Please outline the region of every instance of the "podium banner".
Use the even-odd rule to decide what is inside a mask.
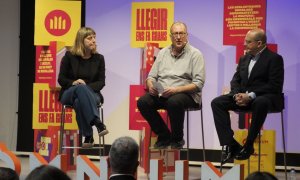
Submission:
[[[275,139],[276,135],[274,130],[262,130],[261,133],[261,142],[260,167],[260,171],[265,171],[275,175],[275,156],[276,152],[275,150],[276,146]],[[254,143],[254,150],[255,150],[254,154],[250,156],[250,173],[254,172],[258,170],[258,155],[259,138],[257,137]],[[248,130],[238,130],[236,131],[235,132],[235,138],[240,144],[244,144],[246,140],[246,138],[248,134]],[[245,169],[244,170],[244,174],[246,178],[248,174],[248,160],[238,161],[240,160],[234,160],[235,165],[236,164],[243,164]]]

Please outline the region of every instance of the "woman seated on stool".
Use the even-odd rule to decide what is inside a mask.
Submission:
[[[63,105],[72,105],[76,113],[76,118],[80,133],[85,137],[82,147],[87,148],[92,148],[94,143],[92,126],[96,127],[100,136],[108,135],[108,130],[106,130],[106,126],[100,121],[99,112],[97,105],[103,102],[103,97],[100,92],[105,85],[105,67],[104,56],[100,54],[96,51],[96,32],[92,29],[87,27],[83,27],[78,30],[74,44],[69,51],[67,51],[61,62],[58,81],[62,88],[61,89],[59,99]]]

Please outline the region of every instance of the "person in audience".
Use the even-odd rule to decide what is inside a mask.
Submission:
[[[275,176],[268,172],[261,172],[257,171],[255,172],[254,172],[248,175],[246,179],[244,180],[278,180]]]
[[[100,121],[99,112],[97,105],[103,102],[103,97],[100,92],[105,85],[105,65],[104,56],[98,53],[96,49],[96,32],[91,28],[87,27],[83,27],[78,30],[73,47],[68,51],[62,59],[58,79],[61,89],[59,99],[63,105],[72,105],[76,113],[76,118],[80,133],[86,137],[82,146],[85,148],[93,147],[94,142],[92,125],[97,128],[99,136],[103,136],[109,133],[105,125]]]
[[[126,137],[121,137],[115,140],[112,145],[109,154],[109,161],[111,169],[111,175],[109,179],[110,180],[135,180],[136,172],[137,172],[137,168],[139,164],[138,157],[139,151],[139,147],[135,140],[130,137],[124,136]]]
[[[173,44],[160,50],[146,80],[146,84],[148,91],[144,96],[140,97],[137,103],[138,108],[141,114],[149,124],[153,131],[158,137],[154,147],[160,149],[170,146],[177,149],[182,148],[185,143],[183,135],[185,109],[190,108],[195,108],[201,106],[201,94],[205,79],[205,66],[203,54],[188,42],[188,33],[186,24],[182,22],[174,22],[170,29],[170,37]],[[157,111],[160,109],[166,109],[170,120],[171,132],[168,128],[165,122]]]
[[[0,167],[0,180],[19,180],[19,176],[13,169],[5,167]]]
[[[50,165],[41,165],[33,170],[29,173],[25,180],[71,180],[71,178],[64,172],[58,168]]]
[[[284,78],[284,65],[282,56],[274,52],[270,51],[267,47],[267,38],[264,29],[252,29],[246,34],[244,42],[245,50],[246,54],[240,58],[236,71],[231,81],[231,89],[230,93],[217,97],[211,101],[211,106],[215,124],[220,143],[221,146],[225,146],[225,151],[222,164],[233,158],[240,160],[248,159],[254,152],[253,144],[264,122],[269,111],[281,111],[283,107],[283,101],[282,94]],[[252,120],[244,146],[241,146],[234,138],[234,133],[231,127],[231,122],[228,110],[251,110],[252,114]]]

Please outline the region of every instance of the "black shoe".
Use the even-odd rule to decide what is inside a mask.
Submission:
[[[243,147],[240,152],[236,155],[235,159],[240,160],[244,160],[249,159],[250,156],[254,153],[254,149],[252,145],[251,147]]]
[[[170,147],[170,141],[168,140],[156,140],[158,141],[154,144],[154,148],[157,149],[166,149],[169,145]]]
[[[94,144],[94,141],[93,136],[86,136],[84,141],[82,145],[82,148],[92,148]]]
[[[99,136],[103,136],[109,133],[109,132],[106,128],[106,127],[103,123],[99,122],[94,124],[96,125],[95,126],[97,129]]]
[[[221,163],[222,165],[226,163],[231,159],[233,158],[241,151],[242,147],[239,143],[235,141],[234,143],[230,145],[226,145],[225,148],[225,152],[223,152],[222,157],[223,155],[223,159]]]
[[[182,149],[185,143],[185,142],[182,138],[182,140],[174,142],[171,142],[171,148],[174,149]]]

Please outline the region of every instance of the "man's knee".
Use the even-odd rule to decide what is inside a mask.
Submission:
[[[214,108],[220,106],[220,96],[215,98],[211,101],[211,106],[213,110]]]
[[[263,96],[259,96],[255,98],[252,104],[252,107],[263,108],[268,108],[269,110],[271,103],[271,101],[267,98]]]
[[[143,109],[148,107],[149,106],[146,95],[142,96],[137,100],[137,105],[138,109]]]

